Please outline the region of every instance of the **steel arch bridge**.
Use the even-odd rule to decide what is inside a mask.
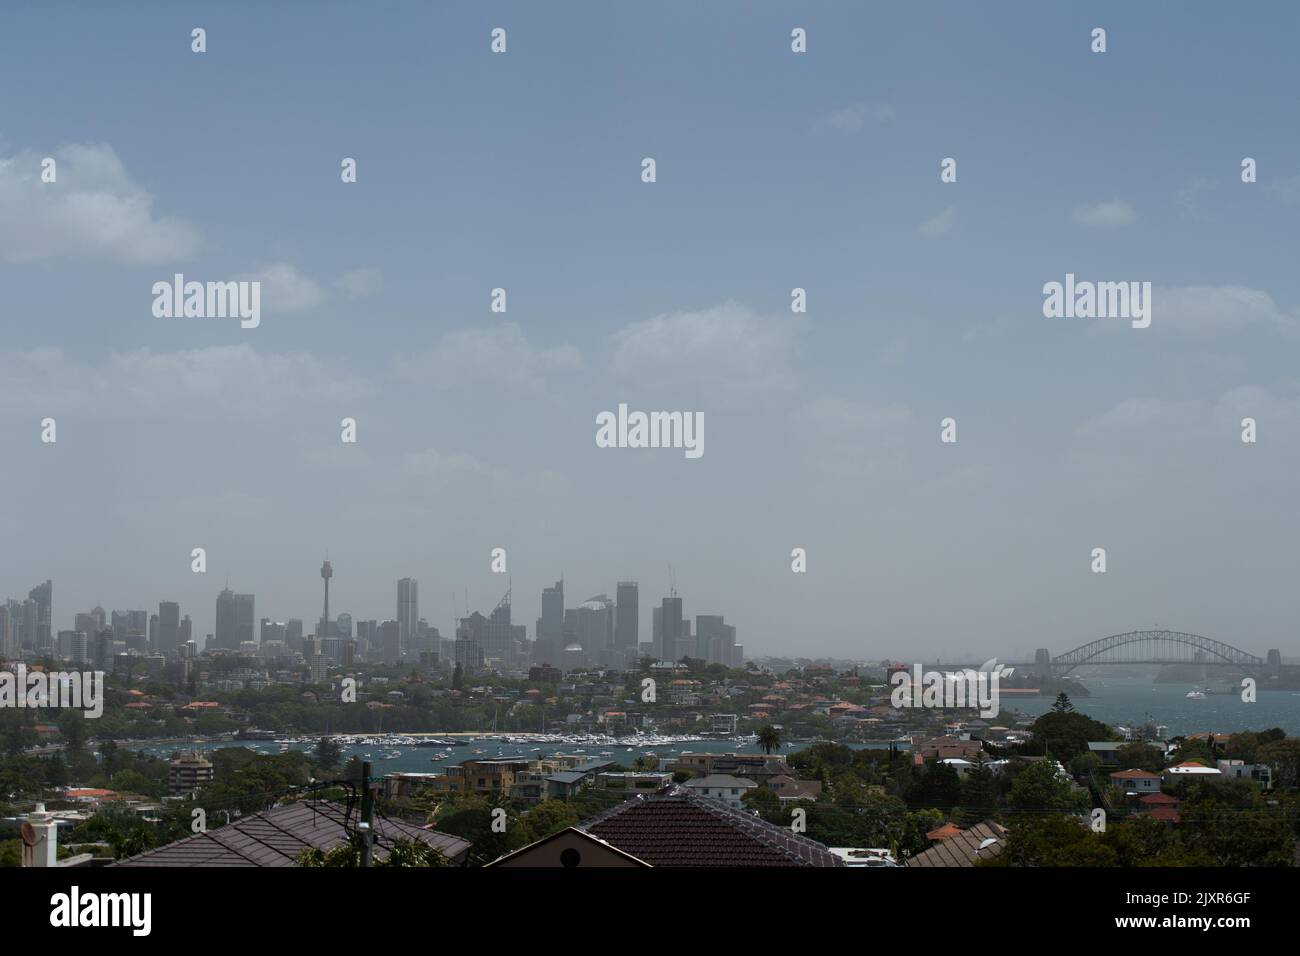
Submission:
[[[1062,677],[1078,666],[1089,664],[1231,664],[1248,672],[1266,667],[1264,659],[1217,640],[1189,633],[1165,630],[1146,630],[1116,634],[1086,643],[1050,660],[1052,672]]]

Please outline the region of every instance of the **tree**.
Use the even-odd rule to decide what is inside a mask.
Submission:
[[[1009,801],[1013,807],[1023,810],[1060,810],[1080,808],[1083,794],[1076,794],[1067,779],[1059,772],[1055,761],[1048,758],[1036,761],[1017,773],[1013,779],[1009,795]]]
[[[333,737],[321,737],[315,749],[315,756],[323,768],[331,768],[337,766],[342,758],[342,749]]]
[[[1052,711],[1058,713],[1071,713],[1075,711],[1068,695],[1062,690],[1058,695],[1052,707]]]
[[[464,686],[464,671],[461,662],[456,662],[452,679],[452,688],[455,690],[463,690]]]
[[[1125,769],[1139,769],[1154,773],[1160,773],[1164,766],[1164,754],[1160,749],[1146,742],[1135,741],[1119,747],[1117,752],[1120,766]]]
[[[1054,710],[1037,718],[1030,728],[1032,735],[1031,743],[1020,748],[1022,754],[1049,755],[1067,765],[1078,754],[1088,752],[1088,742],[1116,739],[1113,731],[1105,724],[1073,711],[1060,711]]]
[[[781,731],[772,725],[768,724],[763,726],[757,733],[758,743],[764,748],[765,754],[771,754],[774,749],[779,749],[783,740],[783,735]]]
[[[746,808],[758,812],[763,819],[774,822],[780,819],[782,810],[781,801],[775,792],[766,787],[761,786],[749,790],[742,795],[741,802]]]

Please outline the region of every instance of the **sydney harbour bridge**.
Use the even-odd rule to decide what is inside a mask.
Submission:
[[[1046,649],[1038,649],[1032,662],[1002,662],[1008,665],[1046,676],[1063,677],[1080,666],[1109,665],[1211,665],[1228,666],[1250,676],[1278,675],[1282,670],[1280,650],[1270,649],[1261,657],[1219,640],[1185,632],[1166,630],[1138,630],[1103,637],[1078,646],[1061,654],[1053,655]],[[975,664],[936,665],[942,667],[979,667]]]

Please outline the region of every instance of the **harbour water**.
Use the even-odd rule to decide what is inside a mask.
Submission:
[[[1209,693],[1198,699],[1188,699],[1186,694],[1201,685],[1186,683],[1155,683],[1144,677],[1103,677],[1081,679],[1091,696],[1071,699],[1076,710],[1110,725],[1136,726],[1144,723],[1149,715],[1151,722],[1167,726],[1169,735],[1183,735],[1196,732],[1228,732],[1282,728],[1289,736],[1300,734],[1300,692],[1280,691],[1259,692],[1256,702],[1244,702],[1239,691],[1231,693]],[[1024,714],[1037,716],[1051,709],[1055,698],[1046,697],[1015,699],[1013,707]],[[1226,689],[1222,682],[1214,682],[1212,690]]]

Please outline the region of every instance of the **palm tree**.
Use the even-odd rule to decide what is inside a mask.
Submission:
[[[782,731],[771,725],[764,725],[757,733],[757,741],[764,748],[765,754],[769,755],[775,749],[781,747],[783,736]]]

